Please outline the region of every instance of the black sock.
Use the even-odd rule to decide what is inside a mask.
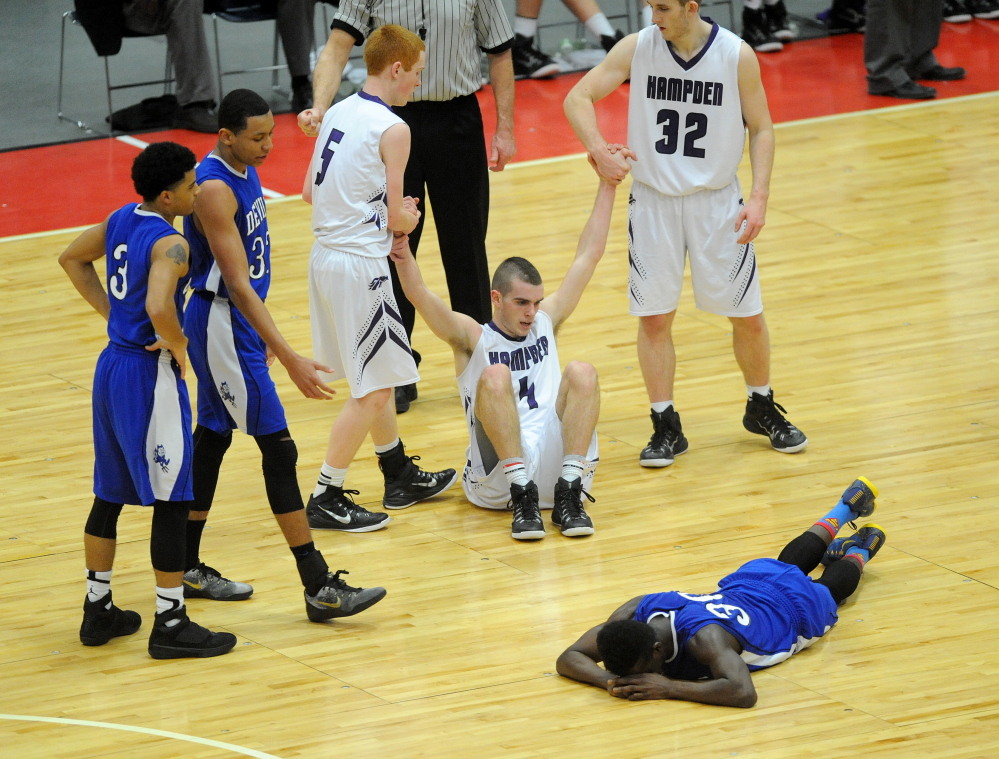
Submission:
[[[400,439],[399,444],[394,448],[386,452],[377,454],[378,460],[383,473],[386,480],[391,480],[397,478],[407,467],[411,460],[405,454],[405,449],[403,444]]]
[[[184,568],[185,572],[196,567],[200,562],[199,554],[200,552],[200,544],[203,532],[206,525],[206,520],[197,521],[188,519],[186,526],[186,544],[185,563]]]
[[[320,551],[315,546],[313,541],[299,546],[291,547],[292,552],[296,559],[297,566],[303,586],[309,595],[315,596],[325,583],[329,569]]]

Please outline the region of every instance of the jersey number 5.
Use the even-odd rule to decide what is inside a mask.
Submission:
[[[676,152],[679,139],[680,115],[677,111],[670,109],[661,109],[657,117],[657,124],[662,124],[664,139],[658,140],[655,145],[656,151],[662,154],[672,155]],[[705,136],[707,132],[708,120],[707,115],[697,112],[688,112],[685,125],[687,131],[684,137],[684,145],[683,156],[701,158],[705,158],[705,150],[695,146],[696,141]]]
[[[321,169],[317,174],[315,180],[315,185],[321,185],[325,178],[330,161],[334,154],[334,150],[333,145],[340,143],[345,133],[333,128],[321,155],[322,161]]]

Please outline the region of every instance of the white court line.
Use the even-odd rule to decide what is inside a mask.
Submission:
[[[61,724],[102,728],[131,732],[179,740],[222,749],[257,759],[280,759],[271,754],[218,741],[150,728],[102,722],[61,718],[20,715],[0,714],[0,719]]]
[[[999,92],[987,92],[969,95],[880,108],[778,123],[774,125],[776,129],[819,123],[862,116],[875,116],[910,110],[937,107],[948,104],[998,97]],[[66,233],[80,232],[94,225],[83,226],[4,237],[0,237],[0,244],[5,243],[38,238]],[[586,153],[575,153],[567,155],[512,163],[507,166],[505,170],[548,164],[585,157]],[[143,148],[147,145],[128,136],[115,138]],[[300,199],[301,195],[284,196],[279,193],[274,193],[276,200],[283,201]],[[264,190],[265,195],[272,191]]]

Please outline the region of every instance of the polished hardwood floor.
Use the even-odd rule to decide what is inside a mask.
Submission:
[[[695,310],[688,283],[675,324],[678,364],[676,398],[691,451],[666,470],[642,470],[636,460],[651,431],[635,349],[635,321],[627,315],[626,189],[620,189],[608,251],[577,312],[560,335],[560,358],[591,361],[601,380],[600,464],[593,490],[596,535],[570,541],[551,529],[543,542],[521,545],[509,537],[509,515],[472,508],[458,489],[402,512],[380,533],[315,537],[332,567],[350,569],[350,583],[386,586],[388,598],[364,614],[323,626],[306,621],[295,565],[267,508],[256,446],[239,434],[227,457],[202,556],[207,562],[257,588],[252,600],[231,604],[191,601],[192,617],[240,638],[232,654],[212,660],[154,661],[144,651],[153,611],[148,553],[149,509],[123,512],[113,587],[116,603],[144,614],[143,630],[99,649],[82,648],[77,637],[84,593],[81,531],[91,499],[90,389],[95,360],[105,341],[101,320],[79,299],[55,262],[69,236],[0,242],[0,495],[0,753],[5,757],[543,757],[669,756],[724,757],[986,757],[999,755],[999,561],[994,512],[999,505],[999,239],[993,194],[999,182],[999,98],[987,96],[781,126],[768,222],[757,246],[772,342],[775,396],[811,440],[805,453],[782,456],[742,429],[743,385],[732,355],[727,320]],[[628,703],[554,675],[554,659],[577,635],[631,596],[658,590],[710,591],[717,579],[747,559],[771,555],[823,514],[859,473],[881,488],[877,515],[889,538],[828,636],[790,661],[754,676],[760,703],[749,711],[674,702]],[[494,174],[490,248],[493,264],[514,253],[535,260],[551,289],[559,284],[597,186],[584,159],[569,157]],[[404,441],[426,468],[461,467],[466,440],[449,351],[420,323],[413,343],[424,353],[420,398],[399,421]],[[269,204],[275,277],[268,305],[286,336],[302,352],[310,350],[306,274],[310,239],[307,207],[295,199]],[[340,400],[306,401],[278,367],[274,372],[300,452],[300,482],[310,489]],[[347,476],[367,505],[380,501],[379,474],[367,443]],[[432,232],[419,255],[429,282],[444,289]],[[11,720],[14,714],[67,722]]]

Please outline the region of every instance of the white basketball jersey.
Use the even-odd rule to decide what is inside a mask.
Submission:
[[[561,377],[561,372],[551,318],[543,311],[538,311],[529,333],[522,339],[503,334],[492,322],[482,325],[482,334],[465,369],[457,379],[464,407],[471,440],[476,440],[473,428],[476,388],[483,371],[490,365],[502,363],[509,367],[520,422],[522,439],[529,441],[536,439],[554,413]]]
[[[386,170],[380,154],[380,139],[389,127],[404,122],[379,98],[362,91],[329,108],[324,116],[311,163],[313,203],[312,225],[315,237],[324,247],[368,257],[388,256],[391,246],[391,233],[388,227]]]
[[[689,61],[680,59],[655,25],[640,30],[631,68],[628,145],[638,155],[630,170],[634,179],[652,187],[664,195],[681,196],[707,189],[720,189],[730,185],[735,178],[744,148],[745,132],[738,85],[738,62],[742,41],[737,35],[713,23],[710,36],[701,51]]]

